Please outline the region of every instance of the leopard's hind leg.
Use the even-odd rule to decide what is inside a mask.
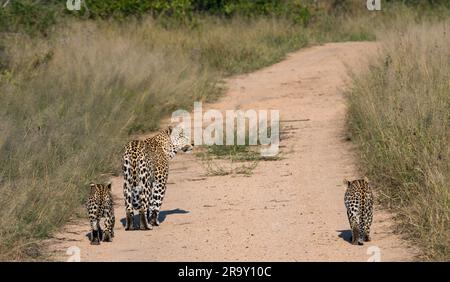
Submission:
[[[150,175],[149,163],[144,156],[140,161],[139,172],[139,176],[140,184],[142,188],[139,195],[139,200],[140,210],[139,208],[140,216],[140,230],[151,230],[152,226],[148,220],[148,215],[150,207],[150,201],[152,190],[152,178]]]
[[[351,212],[347,212],[351,229],[351,242],[353,245],[357,245],[360,235],[359,223],[356,217],[352,217],[350,213]]]
[[[134,213],[133,200],[133,189],[138,185],[136,177],[136,163],[133,156],[126,154],[123,159],[123,170],[124,180],[123,189],[125,205],[126,213],[126,220],[125,231],[134,230],[133,217]]]
[[[105,211],[105,230],[104,232],[103,241],[107,242],[111,242],[113,237],[114,237],[114,233],[113,228],[114,230],[115,219],[113,210],[110,209]]]
[[[151,205],[151,212],[150,221],[151,225],[155,226],[159,226],[160,224],[159,219],[159,215],[163,200],[165,195],[166,185],[167,174],[161,179],[163,180],[157,180],[153,182],[152,187],[152,193],[151,198],[152,196]]]
[[[98,216],[99,208],[98,204],[96,203],[94,199],[90,199],[87,205],[88,213],[91,229],[91,244],[94,245],[99,245],[100,243],[100,234],[101,232],[99,223],[100,221],[100,217]]]
[[[101,230],[99,224],[99,219],[92,216],[91,218],[90,216],[91,231],[91,245],[100,245],[100,236]]]
[[[361,226],[361,221],[362,221],[359,215],[359,204],[354,202],[347,206],[347,214],[351,230],[352,235],[351,242],[354,245],[361,245],[363,244],[361,238],[362,233]]]
[[[363,239],[366,243],[367,242],[371,241],[370,231],[373,218],[372,202],[369,202],[364,213],[365,214],[364,219],[364,223],[365,231],[363,235]]]
[[[124,191],[124,195],[126,214],[126,221],[125,230],[127,231],[132,230],[134,229],[133,220],[133,214],[134,216],[133,209],[132,198],[133,198],[131,185],[130,184],[126,179],[123,186]]]

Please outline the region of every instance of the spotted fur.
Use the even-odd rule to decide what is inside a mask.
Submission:
[[[169,169],[169,160],[173,158],[180,149],[185,152],[192,150],[192,145],[189,141],[182,128],[178,127],[173,128],[169,127],[160,131],[154,136],[145,140],[133,140],[127,145],[123,156],[124,194],[126,213],[126,230],[134,230],[133,221],[134,210],[138,210],[140,215],[140,230],[148,230],[159,225],[158,217],[165,193]]]
[[[90,184],[90,194],[88,198],[87,205],[88,214],[90,221],[92,232],[91,240],[91,244],[96,245],[100,245],[100,233],[102,232],[100,226],[100,219],[104,217],[105,219],[105,228],[103,236],[103,241],[111,242],[114,235],[114,227],[115,221],[113,201],[111,193],[111,183],[107,184]]]
[[[352,244],[363,245],[363,241],[370,241],[370,229],[373,217],[373,194],[368,180],[366,178],[350,181],[344,179],[344,183],[348,186],[345,195],[345,205],[347,209],[347,214],[352,232]]]

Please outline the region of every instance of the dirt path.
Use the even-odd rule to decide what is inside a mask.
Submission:
[[[367,55],[376,52],[375,43],[333,43],[306,49],[289,55],[287,59],[277,64],[250,74],[238,76],[228,80],[229,92],[217,103],[204,106],[204,110],[210,108],[222,110],[245,109],[278,109],[282,120],[310,120],[284,123],[287,133],[280,145],[285,157],[280,160],[260,162],[250,177],[238,176],[221,176],[205,177],[205,170],[193,154],[179,154],[171,164],[167,194],[162,210],[161,226],[151,231],[125,232],[122,224],[124,213],[121,178],[113,178],[113,191],[116,198],[116,237],[113,243],[104,243],[100,246],[90,246],[86,235],[89,231],[88,223],[67,226],[66,231],[57,235],[52,249],[59,260],[67,260],[66,249],[70,246],[80,247],[81,261],[213,261],[220,260],[255,261],[367,261],[378,246],[382,261],[413,260],[415,251],[410,248],[391,231],[392,220],[386,212],[376,210],[373,227],[373,241],[362,246],[353,246],[348,241],[350,235],[343,199],[345,188],[342,182],[344,178],[360,177],[355,167],[354,148],[345,137],[345,102],[342,92],[348,82],[347,67],[353,69],[361,67]]]

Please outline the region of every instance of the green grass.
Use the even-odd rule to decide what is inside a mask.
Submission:
[[[220,176],[232,174],[250,176],[262,158],[259,152],[260,146],[256,145],[249,145],[249,133],[247,129],[245,136],[244,145],[237,145],[237,139],[235,138],[235,145],[205,145],[201,147],[195,155],[201,160],[208,175],[213,176]],[[235,131],[233,136],[237,136],[237,131]]]
[[[353,138],[360,148],[363,171],[378,185],[379,200],[398,214],[398,229],[423,250],[423,259],[448,261],[450,257],[450,66],[450,21],[437,24],[421,24],[411,25],[404,33],[389,32],[379,36],[382,43],[381,55],[374,60],[370,70],[355,77],[353,90],[349,93],[349,112],[348,121]]]
[[[251,175],[253,170],[257,167],[259,161],[263,160],[259,152],[259,146],[239,145],[211,145],[209,146],[204,146],[196,155],[202,160],[208,175],[218,175],[239,174],[247,176]]]
[[[246,126],[245,135],[243,145],[237,145],[237,130],[234,131],[234,145],[205,145],[198,149],[196,156],[203,161],[204,167],[208,175],[215,176],[230,175],[228,174],[250,176],[261,160],[262,161],[275,161],[282,158],[283,153],[279,152],[276,156],[271,156],[269,157],[261,155],[261,150],[263,147],[258,141],[256,145],[250,145],[248,123]],[[267,127],[267,135],[271,136],[271,127]],[[223,143],[226,143],[225,137]]]

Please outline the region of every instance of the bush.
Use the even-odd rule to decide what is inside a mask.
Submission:
[[[0,6],[0,32],[15,32],[20,30],[29,33],[46,33],[48,28],[56,23],[58,17],[62,11],[61,7],[58,8],[57,1],[50,1],[45,5],[38,2],[29,0],[21,1],[17,1],[11,0],[7,6],[3,7]]]

